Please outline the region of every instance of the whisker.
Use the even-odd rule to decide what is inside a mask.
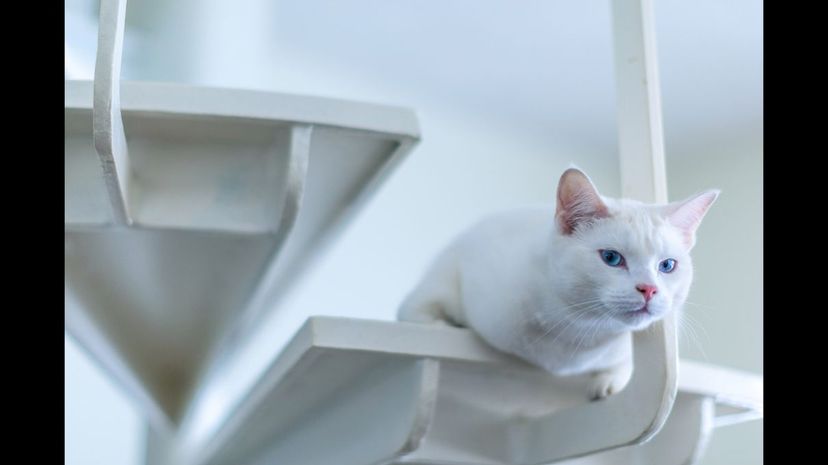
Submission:
[[[683,336],[698,348],[705,360],[709,359],[700,340],[699,336],[694,327],[694,323],[689,319],[689,315],[683,312],[679,312],[679,323],[680,335]]]
[[[597,333],[600,329],[603,322],[608,321],[612,314],[606,314],[601,316],[592,326],[588,326],[583,332],[583,336],[578,339],[578,342],[575,348],[570,354],[569,361],[571,361],[575,354],[578,350],[583,342],[585,342],[588,338],[597,336]]]
[[[582,320],[583,316],[585,316],[587,312],[581,312],[578,317],[574,319],[556,335],[550,343],[550,344],[554,344],[561,335],[565,333],[568,328],[572,326],[575,322]],[[586,309],[589,310],[591,309]]]
[[[684,313],[684,318],[696,328],[700,329],[703,336],[709,340],[709,335],[704,327],[704,326],[700,320],[694,317],[688,313]]]
[[[566,316],[546,330],[543,334],[538,337],[531,342],[530,341],[530,346],[533,345],[548,335],[557,327],[564,323],[568,322],[567,326],[563,328],[561,332],[565,331],[567,328],[577,321],[584,315],[594,308],[589,307],[587,308],[581,309],[573,315]]]
[[[545,330],[545,332],[530,342],[530,346],[533,345],[548,335],[557,327],[571,318],[575,318],[601,306],[596,304],[602,300],[600,299],[590,299],[563,307],[559,307],[555,310],[563,310],[586,305],[588,307],[578,308],[574,315],[566,315],[560,320]]]
[[[704,315],[708,315],[707,310],[718,311],[716,307],[705,305],[690,301],[685,301],[685,305],[686,304],[692,305],[700,310]]]

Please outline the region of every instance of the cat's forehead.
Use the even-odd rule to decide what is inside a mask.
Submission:
[[[677,230],[666,220],[659,207],[630,200],[619,200],[608,204],[609,217],[600,222],[596,227],[594,238],[604,240],[610,245],[624,249],[628,254],[633,252],[644,255],[658,254],[667,250],[681,249],[681,237]]]

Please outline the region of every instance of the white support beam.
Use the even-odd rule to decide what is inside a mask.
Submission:
[[[619,152],[622,187],[622,196],[646,202],[666,203],[668,199],[656,46],[653,0],[612,0],[613,36],[617,97]],[[677,395],[678,383],[678,348],[675,315],[670,314],[649,331],[634,334],[633,344],[636,366],[629,387],[635,386],[637,378],[643,376],[638,355],[645,344],[654,345],[649,352],[649,362],[663,377],[658,384],[660,388],[655,397],[640,400],[641,403],[659,403],[648,432],[636,441],[646,440],[658,432],[666,421]]]
[[[661,397],[666,381],[663,358],[656,356],[658,337],[645,338],[635,351],[640,373],[623,391],[600,402],[587,402],[584,394],[588,379],[555,378],[529,364],[492,348],[469,329],[410,323],[330,317],[311,317],[258,379],[213,432],[197,436],[181,436],[181,450],[152,437],[151,451],[169,449],[148,459],[147,465],[204,465],[289,463],[293,465],[353,464],[433,464],[536,465],[563,462],[573,465],[599,465],[625,463],[690,464],[700,457],[713,427],[719,426],[722,415],[737,422],[762,415],[762,382],[759,376],[685,360],[680,393],[668,418],[658,416],[664,411]]]
[[[210,385],[223,375],[237,355],[237,350],[243,346],[244,338],[250,335],[268,307],[268,289],[278,276],[278,258],[296,222],[305,192],[309,161],[311,140],[314,126],[309,124],[294,124],[291,128],[288,144],[288,162],[281,181],[284,191],[279,224],[274,236],[274,247],[269,251],[270,258],[256,289],[245,306],[247,310],[241,313],[237,322],[231,327],[227,329],[220,342],[216,343],[207,356],[209,368],[198,381],[200,386]],[[186,430],[192,427],[193,416],[198,417],[199,404],[195,401],[183,419],[181,429]],[[276,151],[278,146],[271,149]]]
[[[93,130],[94,144],[101,163],[115,223],[128,226],[132,222],[128,212],[128,202],[130,167],[128,153],[121,115],[120,100],[120,73],[125,22],[126,0],[102,0],[100,6],[99,27],[94,85],[93,116]]]
[[[619,150],[623,196],[646,202],[667,203],[667,190],[660,94],[652,0],[612,0],[613,30],[618,117]]]

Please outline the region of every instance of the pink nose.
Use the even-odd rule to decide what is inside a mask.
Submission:
[[[641,292],[645,299],[645,302],[649,302],[652,298],[657,292],[656,286],[647,284],[637,284],[636,289]]]

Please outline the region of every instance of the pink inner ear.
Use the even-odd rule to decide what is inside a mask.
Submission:
[[[594,187],[587,177],[580,170],[570,169],[563,174],[559,184],[556,215],[562,233],[568,235],[573,233],[578,225],[602,217],[608,216],[608,210]]]
[[[711,206],[718,196],[719,191],[710,191],[698,195],[690,199],[672,204],[667,206],[667,218],[670,223],[682,230],[685,241],[688,247],[693,247],[695,240],[695,233],[703,218]]]
[[[607,208],[599,198],[594,198],[585,194],[582,199],[578,199],[566,205],[560,203],[557,215],[559,219],[561,228],[564,234],[572,234],[577,226],[581,224],[595,219],[609,216]]]

